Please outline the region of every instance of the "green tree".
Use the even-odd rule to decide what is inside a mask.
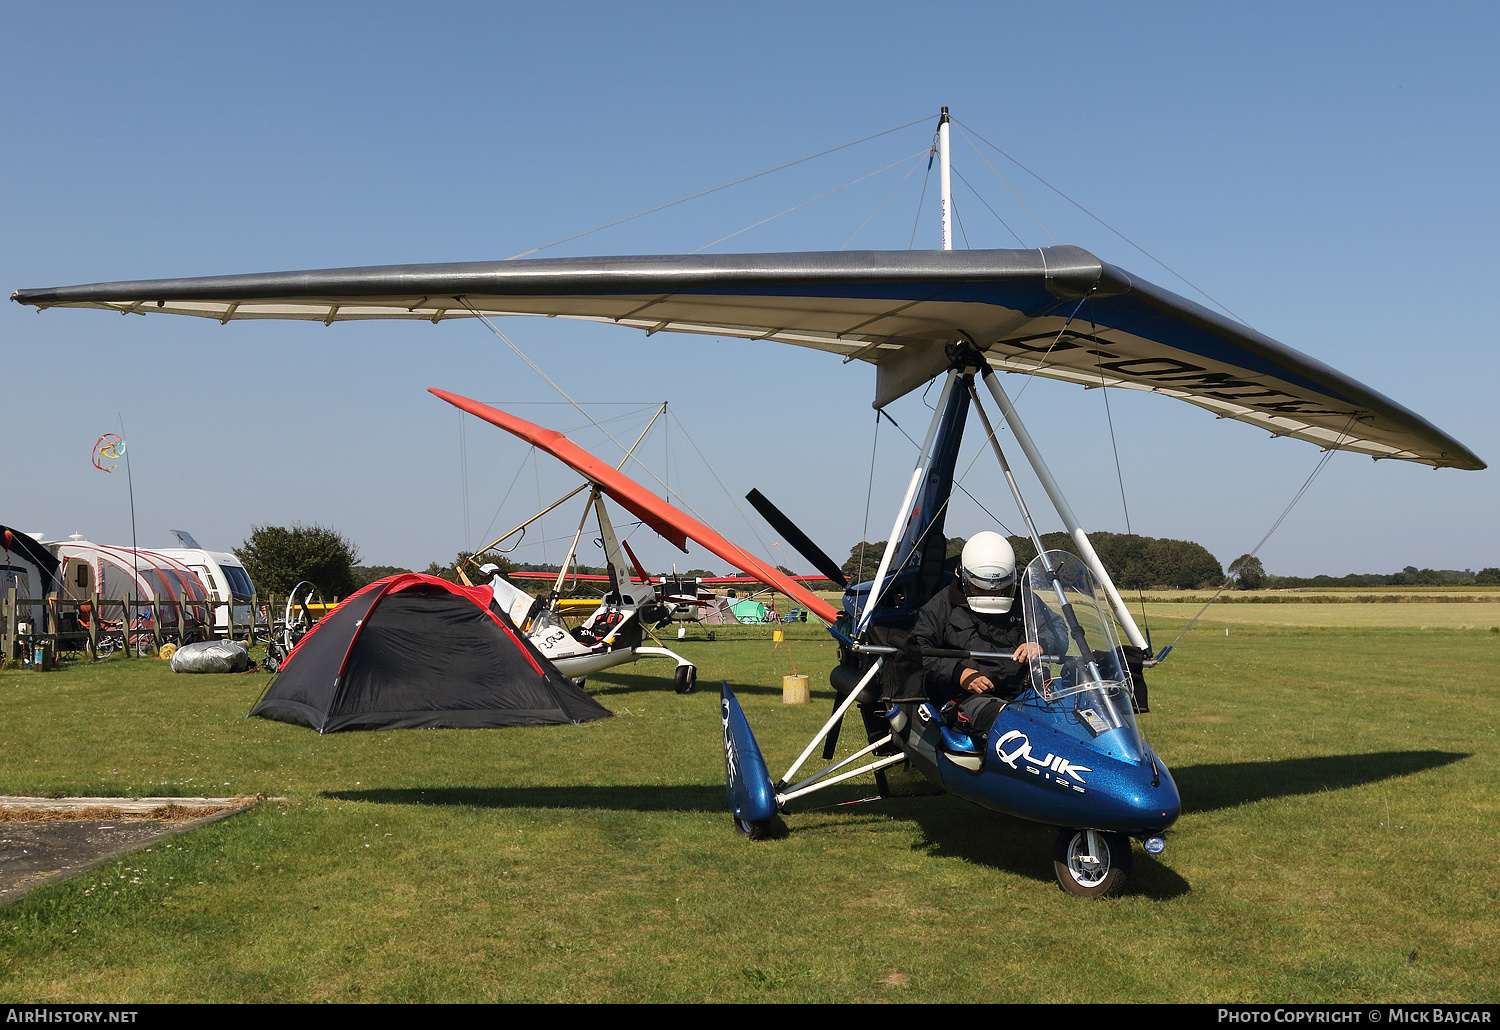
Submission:
[[[1147,562],[1153,572],[1151,585],[1189,589],[1202,586],[1219,586],[1224,581],[1224,572],[1217,560],[1202,545],[1189,541],[1155,538],[1146,547]]]
[[[251,536],[233,552],[241,561],[262,596],[273,594],[285,596],[302,580],[313,583],[326,599],[346,597],[357,589],[358,583],[353,568],[359,560],[358,549],[352,542],[331,528],[317,525],[305,526],[299,523],[290,528],[277,526],[252,526]]]
[[[888,541],[881,541],[876,543],[862,542],[853,546],[848,559],[841,567],[848,581],[853,585],[873,580],[885,551]]]
[[[1260,560],[1252,555],[1247,553],[1234,560],[1227,570],[1230,577],[1234,579],[1237,589],[1244,590],[1255,590],[1260,588],[1265,580],[1265,571]]]
[[[873,543],[865,542],[852,546],[849,558],[841,567],[850,583],[868,582],[873,579],[887,546],[887,540]],[[1036,556],[1036,550],[1029,539],[1019,536],[1009,536],[1008,540],[1015,552],[1018,571],[1023,571]],[[960,537],[946,538],[946,556],[952,568],[957,569],[966,538]],[[1072,550],[1071,540],[1066,533],[1054,533],[1043,535],[1043,544],[1050,549]]]
[[[355,566],[351,569],[355,582],[356,589],[360,589],[369,584],[396,575],[413,571],[404,567],[384,566]]]

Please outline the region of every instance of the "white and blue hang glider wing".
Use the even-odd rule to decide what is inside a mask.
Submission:
[[[12,300],[36,307],[90,307],[136,314],[160,312],[229,320],[271,318],[331,322],[375,318],[443,320],[462,317],[528,315],[569,317],[637,328],[776,341],[822,350],[877,365],[877,406],[900,396],[948,368],[947,344],[972,341],[996,370],[1027,373],[1083,384],[1147,390],[1187,401],[1217,414],[1320,445],[1443,467],[1482,469],[1486,465],[1467,448],[1410,410],[1308,356],[1069,245],[1031,250],[866,252],[577,258],[384,266],[109,283],[16,291]]]

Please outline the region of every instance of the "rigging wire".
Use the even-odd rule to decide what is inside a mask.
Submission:
[[[908,250],[914,249],[915,237],[919,228],[923,206],[925,202],[925,194],[929,184],[934,159],[937,153],[935,141],[929,153],[929,158],[921,192],[915,214],[913,228],[908,246]]]
[[[459,434],[461,485],[461,497],[463,512],[464,545],[465,551],[470,551],[472,540],[470,525],[470,501],[467,462],[466,431],[465,412],[459,408]]]
[[[535,454],[536,447],[532,445],[533,459],[533,467],[536,485],[538,510],[541,510],[544,505],[542,498],[540,486],[540,463]],[[542,544],[543,564],[547,564],[547,554],[546,549],[547,539],[543,535]],[[544,526],[540,527],[544,533],[545,531]]]
[[[964,248],[971,251],[973,248],[967,236],[966,229],[963,224],[956,200],[950,196],[950,206],[952,215],[959,228],[960,232],[964,240]]]
[[[512,256],[505,260],[515,260],[606,229],[754,180],[816,159],[925,122],[930,116],[923,117],[870,136],[799,159],[645,211],[597,227]]]
[[[982,445],[960,477],[954,481],[954,486],[958,489],[1009,535],[1015,535],[998,516],[993,513],[969,491],[962,485],[962,478],[967,475],[984,451]],[[882,409],[878,409],[878,415],[882,415],[916,448],[920,451],[921,447],[891,416]],[[986,437],[987,443],[993,437]]]
[[[1047,359],[1055,348],[1085,303],[1089,301],[1097,287],[1092,287],[1089,291],[1077,304],[1048,348],[1036,362],[1034,366],[1027,370],[1025,380],[1012,402],[1013,405],[1020,400],[1027,388],[1036,377],[1039,371],[1047,366]]]
[[[881,168],[811,198],[773,215],[769,216],[743,228],[697,248],[689,253],[695,254],[767,223],[872,177],[900,164],[920,156],[921,150],[914,154],[904,157]]]
[[[1002,225],[1022,247],[1026,247],[1025,242],[985,199],[979,192],[962,174],[957,168],[950,168],[951,172],[956,175],[970,190],[976,197],[996,218]]]
[[[528,460],[533,460],[536,450],[535,445],[530,445],[517,468],[516,472],[484,532],[484,536],[488,537],[498,517],[521,475],[525,470]],[[539,481],[538,483],[538,493],[540,494]],[[541,504],[539,495],[538,503]]]
[[[1097,337],[1097,325],[1093,317],[1093,308],[1090,304],[1090,335],[1095,345],[1096,367],[1100,376],[1100,382],[1111,440],[1126,527],[1127,535],[1134,535],[1130,518],[1116,434],[1113,424],[1111,407],[1108,394],[1109,384],[1103,372]],[[1138,586],[1138,598],[1140,605],[1142,625],[1148,644],[1150,639],[1149,625],[1145,607],[1143,589]]]
[[[873,481],[878,443],[880,420],[883,411],[877,407],[875,414],[874,432],[872,443],[872,451],[863,526],[861,535],[860,554],[857,572],[857,576],[862,578],[865,565],[865,557],[868,540],[868,522],[871,506],[873,487]]]
[[[1338,439],[1332,446],[1325,448],[1316,466],[1301,487],[1247,557],[1254,558],[1304,495],[1344,440],[1358,417],[1357,413],[1352,415]],[[1182,637],[1196,622],[1207,609],[1231,584],[1227,575],[1225,581],[1163,651],[1157,656],[1157,662],[1162,661]]]
[[[738,501],[728,489],[713,466],[708,460],[686,429],[676,417],[675,413],[668,413],[671,419],[699,457],[702,462],[731,503],[734,508],[757,541],[763,552],[769,558],[772,554],[770,547],[761,536],[754,523],[748,517]],[[707,524],[707,519],[700,515],[679,496],[679,502],[701,521]]]
[[[911,176],[919,165],[918,161],[914,161],[911,167],[886,196],[874,209],[838,250],[844,251],[854,239],[859,234]]]
[[[1253,329],[1251,324],[1205,291],[1103,220],[1026,166],[975,131],[974,136],[1058,195],[1182,282],[1241,323]],[[974,131],[961,123],[961,128]]]
[[[569,395],[544,372],[486,316],[480,312],[471,304],[466,296],[455,297],[461,303],[499,338],[535,372],[549,384],[560,395],[613,443],[623,451],[629,451],[605,429]]]
[[[960,123],[960,132],[964,134],[965,139],[975,152],[1009,191],[1015,200],[1022,206],[1038,225],[1046,236],[1055,244],[1059,241],[1050,232],[1040,218],[1021,198],[1005,177],[998,172],[993,165],[974,144],[967,134],[963,132],[962,126]],[[1016,234],[1012,230],[1012,236]]]

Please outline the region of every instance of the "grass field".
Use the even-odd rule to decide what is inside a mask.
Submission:
[[[1297,628],[1394,630],[1487,630],[1500,634],[1500,600],[1469,603],[1394,604],[1376,603],[1282,604],[1213,604],[1203,616],[1222,633],[1226,626],[1258,625]],[[1154,602],[1146,602],[1147,620],[1158,643],[1166,632],[1173,636],[1202,608],[1203,601],[1193,604]],[[1139,603],[1130,605],[1139,622]]]
[[[715,683],[731,680],[777,776],[828,712],[832,646],[810,626],[777,650],[764,629],[741,628],[681,645],[700,666],[700,693],[679,698],[651,664],[589,680],[589,690],[620,717],[586,726],[467,731],[401,731],[328,735],[245,717],[265,676],[173,676],[162,662],[114,660],[45,673],[0,672],[0,793],[189,795],[262,791],[285,798],[35,893],[0,912],[0,997],[7,1001],[748,1001],[791,1002],[898,1001],[1500,1001],[1500,879],[1494,875],[1500,634],[1431,622],[1429,609],[1478,605],[1284,605],[1315,620],[1347,608],[1405,610],[1406,624],[1280,624],[1284,606],[1214,607],[1150,679],[1153,712],[1142,721],[1180,785],[1185,809],[1160,859],[1140,855],[1126,897],[1101,903],[1069,899],[1052,882],[1050,830],[989,815],[949,797],[910,798],[790,815],[786,839],[755,843],[734,835],[725,809]],[[783,706],[779,681],[793,666],[812,677],[814,704]],[[1157,643],[1181,621],[1151,614]],[[831,801],[871,793],[856,783]]]

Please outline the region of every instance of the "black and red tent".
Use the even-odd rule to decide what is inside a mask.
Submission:
[[[314,627],[292,651],[251,715],[309,726],[323,733],[349,729],[488,727],[577,723],[606,718],[612,714],[565,677],[532,645],[494,601],[490,587],[467,587],[426,575],[407,573],[380,580],[355,593]]]

